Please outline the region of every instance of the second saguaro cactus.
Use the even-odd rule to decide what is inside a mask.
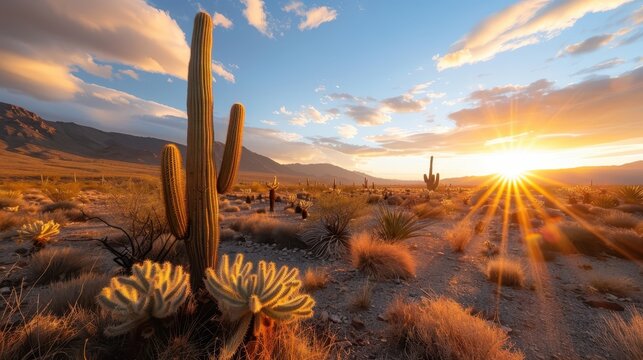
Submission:
[[[433,168],[433,156],[431,156],[430,159],[430,164],[429,175],[428,177],[425,173],[424,176],[424,181],[428,190],[436,190],[439,184],[440,175],[438,173],[434,175],[432,170]]]
[[[272,183],[266,183],[267,188],[268,186],[269,192],[269,210],[270,212],[274,212],[274,208],[276,196],[276,191],[279,187],[279,183],[276,176],[275,175]]]
[[[201,12],[195,16],[188,75],[187,111],[188,115],[186,181],[184,187],[181,169],[181,156],[177,147],[171,144],[166,145],[163,151],[161,171],[166,212],[171,231],[177,238],[185,240],[190,267],[192,288],[196,290],[202,287],[206,268],[215,266],[216,262],[219,238],[219,218],[218,193],[226,193],[231,187],[239,167],[242,148],[242,136],[245,110],[242,104],[234,104],[231,109],[226,142],[220,172],[218,178],[213,157],[213,102],[211,65],[212,38],[213,22],[209,13]]]

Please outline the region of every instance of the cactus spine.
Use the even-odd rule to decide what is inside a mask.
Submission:
[[[183,186],[181,170],[181,157],[177,147],[169,143],[164,149],[162,163],[162,175],[166,213],[172,232],[177,238],[186,240],[186,245],[190,266],[192,288],[196,290],[202,287],[205,268],[216,266],[219,235],[219,223],[218,192],[226,193],[232,185],[238,169],[242,147],[242,135],[245,112],[243,105],[235,103],[231,109],[227,137],[220,174],[218,178],[213,157],[213,102],[211,65],[212,35],[213,25],[211,16],[203,11],[195,16],[188,75],[187,110],[188,114],[186,180],[186,187]]]
[[[439,184],[439,180],[440,176],[439,173],[438,173],[434,175],[432,169],[433,171],[433,156],[431,156],[430,158],[430,162],[429,177],[425,173],[424,176],[424,181],[428,190],[436,190]]]

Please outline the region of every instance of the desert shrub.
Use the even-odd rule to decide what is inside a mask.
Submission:
[[[445,237],[451,246],[452,249],[457,252],[463,252],[465,248],[473,237],[474,235],[474,229],[470,222],[462,221],[457,223],[450,229],[445,232]]]
[[[436,205],[429,203],[423,203],[417,205],[412,208],[412,210],[418,218],[423,219],[440,219],[444,218],[447,214],[445,208],[440,205],[441,204]]]
[[[251,236],[252,240],[259,243],[276,243],[279,247],[294,248],[305,248],[306,246],[299,237],[299,228],[297,225],[281,221],[263,214],[254,214],[236,219],[231,223],[230,228],[234,230]]]
[[[508,336],[499,327],[494,327],[480,317],[474,316],[455,301],[445,298],[424,299],[419,302],[411,303],[396,299],[388,307],[385,315],[388,320],[388,337],[393,345],[401,347],[409,359],[435,359],[468,360],[519,360],[525,357],[522,353],[512,351]]]
[[[39,220],[32,223],[25,224],[18,230],[19,240],[22,241],[31,241],[37,247],[42,247],[53,241],[54,237],[59,234],[60,224],[59,224],[52,220],[46,221]]]
[[[635,282],[630,278],[623,276],[594,276],[590,281],[590,285],[598,291],[602,293],[609,293],[615,295],[619,297],[626,297],[630,294],[637,289]]]
[[[339,213],[327,213],[309,226],[302,232],[301,239],[316,257],[338,257],[345,253],[350,238],[350,234],[349,224],[351,219]]]
[[[222,210],[225,212],[239,212],[240,210],[241,209],[237,206],[229,206],[225,208]]]
[[[325,288],[330,280],[330,274],[326,268],[308,268],[305,272],[302,279],[302,289],[309,292],[320,289]]]
[[[611,226],[622,228],[635,229],[641,221],[638,218],[630,214],[626,213],[616,210],[611,210],[601,217],[601,221],[605,224]]]
[[[397,206],[401,206],[404,201],[405,200],[398,196],[389,196],[386,200],[386,201],[388,205]]]
[[[220,240],[223,241],[231,241],[237,239],[238,235],[238,233],[234,230],[229,228],[225,228],[220,231]]]
[[[373,291],[373,287],[367,279],[364,285],[361,286],[353,295],[350,300],[350,304],[351,308],[358,310],[366,310],[371,307]]]
[[[367,201],[368,204],[376,204],[382,201],[382,195],[372,194],[368,196]]]
[[[638,204],[643,203],[643,187],[636,185],[628,185],[626,186],[622,186],[618,189],[617,194],[626,204]]]
[[[251,209],[251,206],[249,204],[243,203],[245,204],[241,204],[239,207],[240,210],[246,211]]]
[[[599,338],[599,343],[603,345],[611,356],[616,359],[643,359],[643,317],[637,309],[631,308],[629,312],[630,318],[629,322],[617,314],[604,318],[604,330]]]
[[[336,342],[329,333],[319,334],[312,328],[306,328],[298,323],[283,325],[282,323],[275,326],[274,334],[270,338],[260,337],[252,354],[249,358],[260,360],[271,360],[275,359],[284,360],[325,360],[333,358],[341,359],[346,357],[340,349],[333,345]]]
[[[46,248],[34,254],[26,268],[27,278],[31,283],[40,284],[47,284],[53,282],[72,278],[83,273],[92,272],[95,265],[96,259],[87,255],[86,251],[78,248],[66,247],[62,248]]]
[[[391,209],[386,206],[380,206],[377,215],[377,224],[375,228],[375,232],[380,239],[390,242],[395,242],[407,239],[413,237],[419,236],[418,232],[422,227],[418,222],[417,217],[413,214],[402,209]]]
[[[350,253],[353,266],[362,272],[370,276],[380,279],[384,279],[401,278],[406,279],[414,277],[416,272],[416,263],[408,248],[404,244],[384,242],[379,240],[374,239],[366,233],[361,233],[352,237],[350,243]]]
[[[619,205],[619,201],[615,196],[608,194],[600,194],[593,197],[592,202],[591,200],[592,205],[607,209],[615,208]]]
[[[486,275],[488,279],[500,285],[522,287],[524,283],[525,276],[522,267],[519,262],[504,258],[500,258],[498,259],[490,260],[487,265],[486,271]]]
[[[622,257],[626,257],[643,258],[643,238],[635,230],[629,229],[596,226],[586,227],[574,222],[564,222],[557,225],[557,230],[561,235],[556,234],[552,235],[550,240],[544,244],[546,249],[567,252],[579,252],[587,255],[596,256],[606,253]]]
[[[59,201],[53,203],[47,204],[43,206],[42,207],[42,212],[52,212],[56,210],[73,210],[78,208],[78,203],[71,201]]]
[[[42,190],[45,195],[50,198],[53,202],[57,202],[70,201],[78,195],[80,191],[80,184],[76,183],[60,183],[62,184],[51,185],[47,185],[43,186]]]
[[[77,309],[61,317],[51,315],[37,314],[29,320],[12,331],[4,335],[0,345],[0,359],[69,359],[82,358],[82,351],[84,340],[91,336],[96,335],[97,330],[95,316],[90,312]]]
[[[0,190],[0,209],[13,207],[18,206],[22,203],[23,194],[19,191],[9,190]]]
[[[107,274],[85,273],[77,277],[66,281],[56,282],[51,284],[46,297],[51,300],[47,308],[54,314],[61,316],[73,308],[79,307],[83,309],[97,309],[98,305],[96,301],[96,297],[100,292],[110,282],[110,278]]]
[[[12,212],[8,212],[0,211],[0,232],[6,231],[11,229],[16,228],[22,224],[27,223],[25,222],[30,221],[22,215],[17,214]]]

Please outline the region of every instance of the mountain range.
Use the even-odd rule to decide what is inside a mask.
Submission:
[[[104,131],[70,122],[48,121],[35,113],[15,105],[0,102],[0,152],[1,176],[37,176],[41,174],[51,176],[113,176],[158,175],[161,149],[169,141],[158,139]],[[239,177],[240,181],[266,181],[277,175],[284,182],[305,182],[306,180],[330,183],[335,179],[340,184],[361,184],[365,178],[380,185],[399,184],[421,184],[421,181],[407,181],[374,177],[361,172],[348,170],[328,163],[316,164],[281,164],[243,147]],[[569,184],[643,184],[643,160],[618,166],[599,166],[564,169],[531,171],[534,179],[547,179],[551,182]],[[464,185],[479,185],[491,176],[470,176],[455,178],[444,178],[441,184]],[[216,163],[220,165],[224,144],[216,141],[214,150]],[[185,145],[177,144],[184,155],[186,149]]]

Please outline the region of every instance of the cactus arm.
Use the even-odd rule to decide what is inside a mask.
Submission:
[[[172,144],[167,144],[163,150],[161,166],[163,195],[165,204],[166,214],[171,232],[178,239],[185,239],[187,236],[188,228],[187,205],[185,201],[185,188],[182,173],[182,159],[178,148]]]
[[[193,289],[202,288],[204,269],[214,266],[217,258],[219,233],[218,216],[218,201],[216,181],[216,174],[213,158],[213,106],[211,60],[213,22],[209,13],[201,12],[195,16],[191,47],[191,52],[188,73],[188,86],[187,107],[188,119],[187,140],[188,144],[187,157],[187,174],[186,178],[188,207],[188,217],[190,221],[190,235],[186,244],[187,253],[190,261],[190,270]]]
[[[231,106],[227,136],[223,158],[217,181],[217,189],[219,193],[226,193],[231,187],[237,174],[241,158],[242,150],[242,139],[245,114],[245,109],[242,104],[238,103]]]

